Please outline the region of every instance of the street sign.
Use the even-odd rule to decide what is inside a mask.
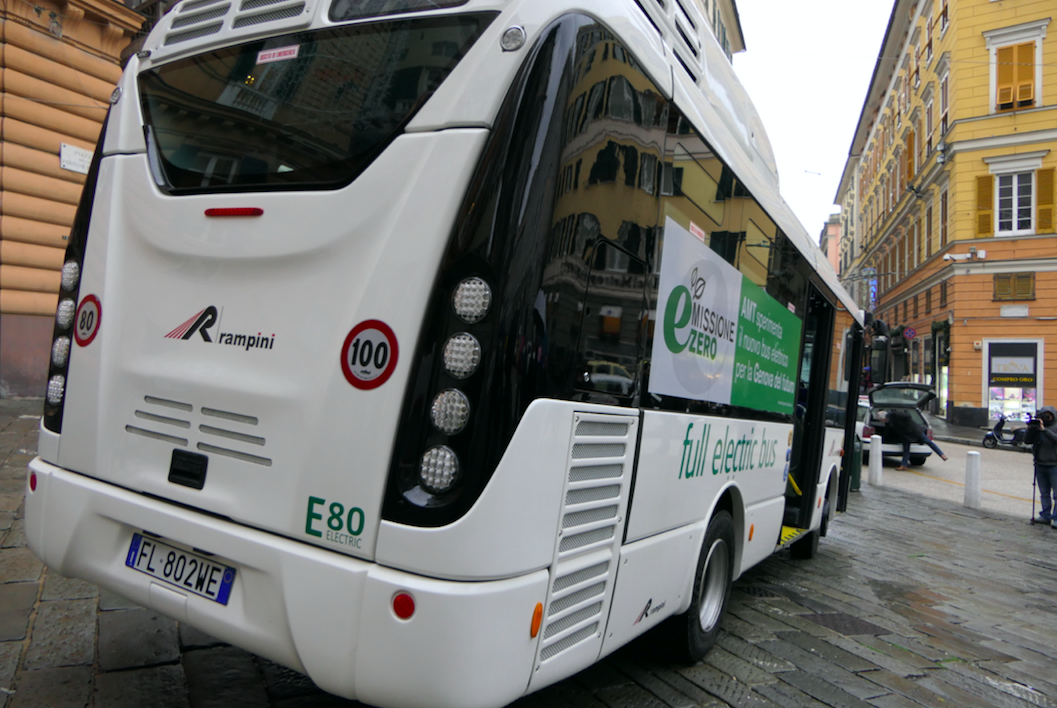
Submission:
[[[916,330],[908,326],[903,333],[904,338],[909,340],[916,337]]]

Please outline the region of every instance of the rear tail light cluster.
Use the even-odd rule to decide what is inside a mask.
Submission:
[[[83,263],[99,168],[103,138],[106,133],[108,121],[104,121],[96,151],[89,169],[69,237],[64,264],[61,271],[60,284],[50,355],[48,380],[45,398],[43,423],[47,429],[57,433],[61,432],[63,411],[68,384],[68,371],[75,334],[77,306],[82,278]]]
[[[455,451],[446,443],[431,445],[422,456],[418,481],[421,487],[431,494],[441,495],[451,491],[460,479],[460,460]],[[445,388],[434,395],[429,413],[431,423],[436,432],[446,437],[456,436],[465,429],[470,420],[473,408],[469,395],[459,388]],[[445,373],[457,381],[466,381],[475,374],[482,357],[482,349],[479,341],[472,333],[463,331],[449,336],[443,348],[442,361]],[[479,324],[488,314],[492,299],[492,288],[479,276],[463,279],[455,288],[452,299],[452,312],[463,326]]]
[[[62,271],[59,299],[55,320],[54,334],[51,351],[45,410],[46,423],[50,417],[54,423],[57,417],[61,426],[61,411],[65,396],[67,372],[72,344],[74,319],[76,308],[76,300],[80,279],[80,264],[75,260],[71,259],[66,261]],[[59,426],[46,425],[48,428],[58,432]]]

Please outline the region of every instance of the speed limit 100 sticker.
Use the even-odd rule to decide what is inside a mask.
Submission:
[[[99,299],[92,293],[83,298],[76,311],[74,333],[77,344],[83,347],[88,346],[94,339],[99,329],[101,318],[101,305]]]
[[[395,334],[389,326],[379,320],[369,320],[360,323],[350,331],[344,342],[341,357],[341,364],[344,375],[350,384],[359,389],[368,390],[379,387],[389,379],[395,369],[398,357],[398,346]]]

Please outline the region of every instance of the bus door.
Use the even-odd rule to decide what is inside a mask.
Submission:
[[[809,286],[808,307],[804,322],[804,344],[798,381],[789,479],[787,483],[785,525],[807,528],[810,524],[824,449],[830,360],[834,315],[834,306],[813,286]]]

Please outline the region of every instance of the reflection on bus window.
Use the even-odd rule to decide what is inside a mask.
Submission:
[[[402,129],[405,124],[451,72],[495,15],[483,13],[346,26],[280,36],[215,50],[144,71],[139,78],[150,151],[159,185],[176,193],[264,188],[335,188],[350,183]]]

